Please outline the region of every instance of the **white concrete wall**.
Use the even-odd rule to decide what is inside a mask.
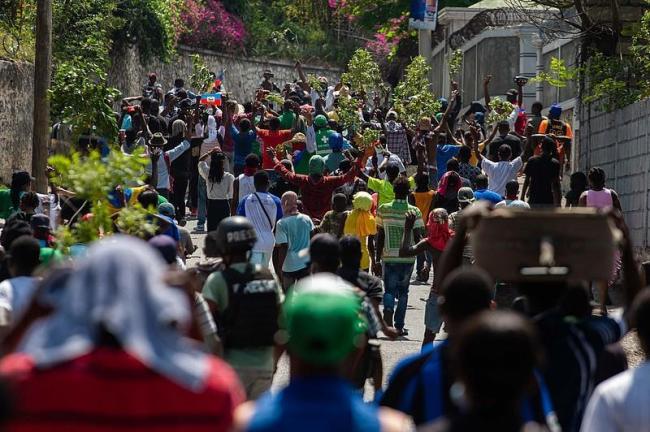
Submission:
[[[579,148],[578,166],[586,173],[590,167],[598,166],[604,169],[608,176],[607,185],[618,192],[624,212],[625,218],[630,230],[635,248],[646,256],[650,248],[650,239],[648,235],[649,219],[650,171],[650,127],[648,123],[648,113],[650,109],[650,100],[644,100],[610,113],[599,112],[592,108],[590,113],[587,107],[583,107],[578,134]]]

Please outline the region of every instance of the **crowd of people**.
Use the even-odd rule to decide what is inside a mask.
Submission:
[[[485,102],[473,101],[466,110],[456,82],[448,99],[440,98],[440,112],[431,112],[410,126],[386,99],[369,101],[354,88],[319,77],[317,87],[296,63],[296,80],[279,88],[268,70],[250,102],[233,100],[218,81],[208,90],[219,97],[201,98],[178,79],[166,94],[152,72],[140,95],[123,99],[117,117],[119,144],[111,148],[104,140],[88,139],[83,148],[146,156],[146,184],[107,185],[110,212],[117,218],[122,209],[138,205],[150,211],[158,232],[138,238],[119,234],[63,251],[57,243],[56,228],[92,216],[93,203],[80,203],[64,185],[42,195],[33,191],[29,172],[14,172],[10,186],[0,189],[2,261],[0,267],[0,392],[7,431],[95,431],[128,428],[162,431],[192,430],[279,431],[302,430],[381,431],[523,431],[647,431],[648,362],[630,371],[617,341],[635,327],[643,350],[650,356],[650,297],[632,247],[616,192],[606,186],[606,172],[595,166],[586,173],[571,171],[572,130],[556,104],[544,116],[542,103],[535,102],[527,113],[522,103],[523,78],[503,96],[514,106],[508,117],[490,124],[489,76],[484,81]],[[607,213],[623,236],[611,255],[616,264],[609,281],[553,279],[512,283],[520,297],[512,304],[495,304],[495,293],[505,285],[476,263],[470,233],[491,212],[549,211],[561,207],[589,207]],[[431,285],[425,309],[422,350],[399,361],[385,385],[380,338],[403,339],[409,335],[406,322],[411,284]],[[358,100],[358,128],[340,125],[341,100]],[[189,266],[187,259],[196,249],[186,223],[196,218],[195,233],[206,233],[201,262]],[[291,378],[285,389],[270,390],[280,357],[287,353]],[[625,293],[624,314],[607,313],[607,292],[617,283]],[[562,196],[562,177],[569,176],[570,189]],[[600,315],[592,312],[592,299],[600,303]]]

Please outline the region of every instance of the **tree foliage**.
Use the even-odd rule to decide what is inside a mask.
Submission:
[[[487,124],[493,125],[502,121],[507,120],[510,115],[514,109],[514,105],[508,101],[503,100],[499,97],[493,97],[490,102],[490,110],[487,116],[486,121]]]
[[[192,54],[190,57],[193,69],[192,73],[190,76],[190,83],[192,88],[196,89],[200,91],[205,91],[212,87],[213,82],[213,78],[212,74],[210,70],[203,59],[201,55],[197,54]]]
[[[409,126],[414,127],[421,117],[430,117],[440,110],[440,104],[431,90],[428,76],[430,68],[423,56],[416,56],[406,69],[403,80],[396,87],[394,93],[394,106],[396,111]]]
[[[75,193],[77,197],[85,199],[92,210],[92,217],[78,222],[71,226],[62,226],[56,234],[59,246],[66,252],[71,245],[78,243],[88,243],[101,237],[114,233],[118,226],[121,232],[137,235],[154,234],[156,227],[147,216],[146,211],[137,205],[121,211],[117,224],[113,224],[108,199],[108,193],[117,185],[131,184],[144,178],[144,168],[146,164],[146,159],[132,155],[125,155],[118,151],[112,151],[106,159],[102,159],[97,151],[93,151],[87,156],[83,156],[78,153],[74,153],[69,156],[59,155],[51,156],[48,162],[55,170],[56,174],[51,180],[53,184],[66,188]]]
[[[111,103],[119,98],[121,92],[107,85],[107,76],[101,65],[89,62],[82,58],[74,58],[58,64],[49,94],[51,105],[51,110],[55,118],[71,126],[73,133],[73,142],[81,134],[89,133],[106,138],[110,142],[115,142],[118,130]]]
[[[544,71],[540,72],[533,78],[529,81],[534,82],[546,83],[553,87],[560,88],[565,88],[568,82],[576,79],[578,75],[578,69],[573,67],[568,67],[563,59],[552,57],[550,63],[550,67],[548,72]]]
[[[340,76],[342,82],[358,93],[362,93],[366,97],[372,93],[378,91],[382,83],[381,73],[378,65],[374,60],[370,52],[364,49],[357,49],[347,65],[347,71]]]

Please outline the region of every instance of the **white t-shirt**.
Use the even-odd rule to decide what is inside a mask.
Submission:
[[[37,287],[37,278],[28,276],[21,276],[5,280],[0,283],[0,307],[12,312],[12,321],[15,322],[18,317],[25,311]]]
[[[273,232],[276,222],[283,216],[280,199],[272,194],[263,192],[258,192],[247,196],[240,202],[237,212],[238,215],[248,218],[253,225],[258,236],[257,241],[252,250],[271,254],[275,245],[275,237]],[[262,208],[263,204],[266,214]]]
[[[251,193],[255,192],[254,180],[254,176],[247,176],[242,173],[237,177],[238,181],[238,204],[245,197]]]
[[[595,390],[587,406],[580,432],[644,432],[650,430],[650,362],[646,361],[636,368],[625,371],[601,383]]]
[[[206,183],[207,198],[211,200],[218,200],[231,199],[233,194],[233,189],[234,177],[230,172],[225,172],[220,183],[209,181],[209,175],[210,165],[205,161],[199,161],[198,168],[199,174],[203,177]]]
[[[519,156],[511,161],[504,161],[494,162],[484,157],[480,166],[488,178],[488,189],[503,196],[505,195],[505,186],[509,181],[517,179],[517,174],[524,164]]]

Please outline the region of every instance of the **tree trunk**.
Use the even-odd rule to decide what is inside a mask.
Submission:
[[[46,172],[48,152],[49,130],[49,107],[48,90],[50,86],[52,55],[52,42],[51,38],[52,32],[52,13],[51,0],[38,0],[37,5],[36,32],[35,57],[34,89],[33,134],[32,174],[36,179],[35,190],[41,193],[47,193],[47,176]]]

